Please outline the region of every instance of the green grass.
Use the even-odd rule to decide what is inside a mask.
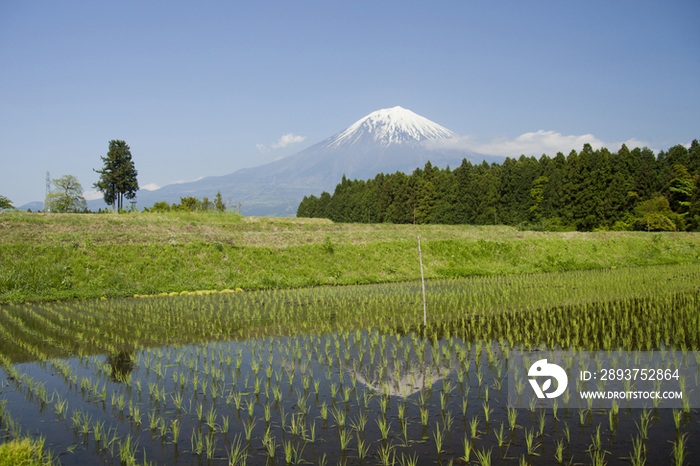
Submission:
[[[40,466],[51,465],[53,462],[50,456],[44,450],[44,443],[42,439],[36,440],[27,438],[19,440],[13,440],[0,445],[0,466]]]
[[[0,213],[0,302],[12,302],[113,297],[201,290],[291,288],[331,284],[356,284],[413,280],[420,277],[417,254],[416,235],[421,237],[426,278],[437,278],[513,274],[700,262],[700,233],[656,233],[632,232],[566,233],[522,232],[506,226],[476,226],[335,224],[323,219],[255,218],[240,217],[234,214],[177,213],[164,214],[101,215]]]

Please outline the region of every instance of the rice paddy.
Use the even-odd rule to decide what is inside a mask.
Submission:
[[[208,465],[367,464],[393,465],[450,464],[496,465],[501,464],[688,464],[700,453],[698,411],[689,407],[681,409],[508,409],[508,365],[514,351],[537,353],[549,349],[614,350],[683,350],[700,360],[700,270],[691,264],[639,268],[427,281],[427,326],[423,326],[423,301],[419,282],[410,283],[51,303],[0,305],[0,366],[3,372],[0,394],[0,435],[3,441],[37,435],[63,465],[200,464]]]

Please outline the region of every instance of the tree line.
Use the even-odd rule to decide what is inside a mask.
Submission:
[[[591,144],[585,144],[580,152],[573,150],[566,156],[560,152],[555,156],[507,158],[501,163],[473,164],[466,159],[455,169],[434,167],[430,162],[411,173],[379,174],[371,180],[349,180],[344,176],[332,195],[324,191],[319,197],[313,195],[304,197],[297,210],[297,217],[327,218],[337,222],[416,224],[473,224],[477,225],[506,224],[528,229],[558,231],[568,230],[591,231],[597,229],[663,231],[700,231],[700,144],[695,139],[689,147],[677,145],[656,155],[647,148],[629,150],[625,144],[616,153],[604,148],[593,150]]]
[[[227,211],[227,205],[223,200],[220,191],[218,191],[213,201],[209,200],[208,197],[203,197],[201,200],[193,196],[180,197],[180,204],[174,203],[170,204],[166,201],[161,201],[154,203],[150,209],[144,208],[144,211],[153,212],[188,211],[189,212],[218,212],[222,213]]]

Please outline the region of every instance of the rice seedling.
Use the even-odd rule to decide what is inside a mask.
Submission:
[[[387,440],[389,431],[390,429],[391,423],[387,423],[385,418],[381,416],[379,416],[376,420],[377,425],[379,428],[381,435],[382,440]]]
[[[673,416],[675,426],[677,431],[681,430],[680,429],[681,420],[682,416],[682,411],[680,410],[675,409],[671,411]]]
[[[99,444],[102,440],[104,433],[104,421],[97,421],[92,426],[93,430],[92,431],[94,440],[96,444]]]
[[[478,434],[479,434],[478,428],[479,424],[479,420],[477,416],[474,416],[470,421],[470,431],[471,437],[472,439],[479,438]]]
[[[673,447],[671,457],[672,455],[674,465],[678,466],[682,466],[686,455],[685,448],[685,444],[689,433],[684,433],[684,434],[677,436],[676,440],[672,443]]]
[[[395,452],[393,451],[394,447],[389,443],[385,443],[378,449],[377,453],[380,465],[385,466],[395,465]]]
[[[527,453],[530,457],[534,455],[539,456],[539,455],[536,451],[540,444],[534,442],[535,435],[534,430],[525,430],[525,434]]]
[[[181,425],[178,419],[172,419],[170,423],[170,428],[173,434],[173,443],[177,445],[178,441],[179,434],[181,427]]]
[[[470,462],[470,458],[472,449],[472,445],[471,440],[467,439],[466,434],[463,441],[464,451],[464,455],[460,458],[463,462],[468,463]]]
[[[304,441],[310,443],[315,443],[317,439],[316,434],[316,425],[315,421],[312,421],[309,427],[309,434],[307,437],[304,433]]]
[[[299,413],[295,414],[292,414],[290,418],[290,426],[289,431],[292,435],[297,436],[301,436],[303,439],[305,432],[305,419],[303,413]]]
[[[492,449],[489,449],[487,452],[484,447],[481,451],[476,449],[475,453],[477,458],[477,460],[481,466],[490,466],[491,464],[491,457]]]
[[[240,410],[242,400],[242,396],[241,392],[235,391],[231,394],[231,396],[234,402],[236,408],[236,412]]]
[[[635,420],[635,423],[642,438],[646,439],[648,438],[647,433],[650,420],[648,416],[643,413],[640,419],[639,425]]]
[[[57,399],[53,404],[56,415],[60,418],[62,418],[67,411],[67,399],[61,399],[60,395],[55,394]]]
[[[629,458],[633,466],[642,466],[646,463],[645,454],[645,448],[643,438],[639,436],[632,438],[632,445],[633,449],[631,454]]]
[[[516,409],[512,408],[508,407],[510,408],[507,408],[507,414],[508,418],[509,426],[512,432],[517,426],[516,422],[517,420],[518,412]]]
[[[324,422],[327,421],[328,417],[328,407],[325,401],[321,403],[320,409],[320,413],[322,418]]]
[[[209,407],[209,408],[206,415],[206,421],[210,428],[214,427],[217,415],[216,410],[216,406],[212,403]]]
[[[213,431],[211,431],[205,436],[206,450],[206,456],[208,460],[211,460],[214,456],[214,454],[216,446],[216,439],[215,439]]]
[[[345,427],[346,419],[346,415],[344,411],[342,411],[336,407],[333,407],[332,410],[333,417],[335,421],[335,426],[339,428],[343,428]]]
[[[161,417],[159,421],[158,427],[159,431],[159,435],[163,441],[166,439],[167,429],[166,419]]]
[[[276,441],[274,437],[270,434],[270,430],[268,428],[262,438],[263,448],[270,462],[274,460],[276,449]]]
[[[82,421],[82,412],[77,410],[73,412],[71,418],[72,420],[73,428],[77,430],[80,425]]]
[[[497,441],[497,444],[499,448],[503,447],[505,444],[505,438],[503,430],[504,425],[505,424],[501,423],[500,428],[497,432],[494,428],[494,433],[496,437]]]
[[[563,456],[564,444],[563,440],[555,440],[555,460],[556,460],[558,464],[563,464]]]
[[[488,402],[486,401],[485,400],[482,404],[484,412],[484,417],[487,424],[489,423],[490,414],[494,411],[493,410],[489,408]]]
[[[254,417],[255,399],[252,397],[247,401],[246,406],[248,412],[248,416],[251,420],[255,418]]]
[[[363,433],[368,420],[367,414],[364,412],[360,412],[357,416],[350,420],[349,424],[352,429],[359,433]]]
[[[245,436],[247,442],[250,442],[252,437],[252,432],[257,422],[253,419],[249,420],[243,420],[243,425]]]
[[[429,419],[429,410],[425,407],[421,406],[420,409],[421,425],[426,426],[428,425]]]
[[[154,433],[158,426],[158,423],[159,419],[155,410],[148,411],[149,429]]]
[[[339,435],[341,450],[342,451],[344,452],[347,448],[352,438],[352,434],[349,430],[343,429],[339,429],[338,433]]]
[[[406,405],[402,403],[400,403],[397,408],[398,408],[398,414],[399,420],[402,424],[404,421],[406,407]]]
[[[603,466],[606,464],[605,457],[608,452],[601,450],[594,449],[596,448],[589,447],[588,451],[591,463],[592,466]]]
[[[121,440],[119,443],[119,454],[122,464],[135,464],[135,455],[138,444],[138,440],[132,442],[131,435],[127,435],[126,439],[122,442]]]
[[[196,408],[196,413],[197,419],[199,422],[203,422],[204,418],[204,411],[203,413],[204,406],[203,402],[201,403],[199,403]]]
[[[130,408],[130,416],[132,420],[136,426],[140,426],[141,424],[141,420],[142,414],[139,406],[134,406]]]
[[[402,453],[400,459],[399,457],[399,462],[401,466],[417,466],[419,463],[419,458],[417,453],[414,453],[413,456]]]
[[[580,426],[584,426],[585,424],[586,418],[589,412],[589,409],[580,409],[578,410],[579,418],[579,424]]]
[[[443,424],[446,431],[450,431],[452,430],[452,426],[454,422],[454,419],[452,415],[451,411],[447,411],[442,417]]]

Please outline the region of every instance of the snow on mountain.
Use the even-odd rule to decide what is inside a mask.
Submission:
[[[155,191],[139,190],[138,195],[138,207],[149,206],[158,201],[179,202],[179,197],[190,196],[213,198],[219,190],[224,200],[243,203],[241,212],[245,215],[268,216],[295,216],[297,207],[305,195],[320,195],[322,191],[332,192],[345,174],[348,179],[373,179],[378,173],[412,172],[429,161],[435,166],[444,167],[448,165],[455,169],[465,157],[479,163],[484,158],[462,152],[430,149],[426,142],[456,137],[455,133],[400,106],[376,111],[364,117],[344,130],[295,154],[258,167],[242,169],[228,175],[207,177],[194,182],[168,185]],[[97,210],[101,201],[92,201],[88,203],[90,209]]]
[[[413,144],[430,139],[444,139],[457,137],[457,134],[409,110],[397,106],[392,108],[375,111],[361,119],[343,131],[326,140],[322,147],[330,149],[344,147],[351,147],[361,143],[372,143],[379,147],[387,147],[392,144]]]

